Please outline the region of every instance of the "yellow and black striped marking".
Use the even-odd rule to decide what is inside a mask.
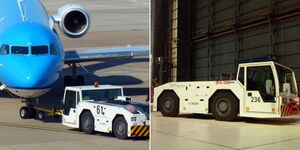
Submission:
[[[132,126],[131,129],[130,133],[131,137],[144,137],[149,136],[149,131],[150,133],[149,128],[149,126],[147,125],[142,125],[138,126]]]

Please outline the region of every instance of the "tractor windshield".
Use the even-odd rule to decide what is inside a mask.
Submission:
[[[122,96],[122,94],[121,89],[101,89],[99,90],[83,90],[82,93],[82,100],[91,100],[98,101],[109,100],[113,100],[117,98],[118,96]]]
[[[294,75],[292,70],[283,66],[276,64],[276,68],[278,76],[279,84],[279,91],[281,96],[286,96],[297,95],[296,81],[295,80]]]

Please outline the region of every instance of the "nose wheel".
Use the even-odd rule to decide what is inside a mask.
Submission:
[[[19,112],[21,120],[22,119],[28,119],[29,117],[29,109],[26,107],[22,107]]]
[[[20,108],[19,114],[21,119],[29,119],[33,118],[34,114],[34,110],[33,109],[29,107],[24,106]]]

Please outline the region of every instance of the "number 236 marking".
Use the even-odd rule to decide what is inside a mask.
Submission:
[[[251,102],[255,102],[253,103],[259,102],[257,103],[261,102],[261,97],[251,97]]]

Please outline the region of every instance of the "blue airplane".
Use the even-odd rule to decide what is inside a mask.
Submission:
[[[48,15],[42,3],[38,0],[0,0],[0,81],[2,85],[0,89],[4,89],[26,100],[39,97],[49,91],[57,82],[62,75],[63,65],[68,64],[71,68],[73,73],[72,76],[64,76],[64,84],[71,85],[83,84],[84,80],[83,76],[76,75],[76,63],[97,60],[130,57],[149,54],[149,46],[131,46],[123,47],[81,51],[72,51],[64,52],[62,42],[55,29],[55,25],[67,36],[71,38],[79,38],[83,36],[87,33],[90,26],[90,17],[88,11],[79,5],[73,4],[68,4],[58,9],[58,13],[52,16]]]

